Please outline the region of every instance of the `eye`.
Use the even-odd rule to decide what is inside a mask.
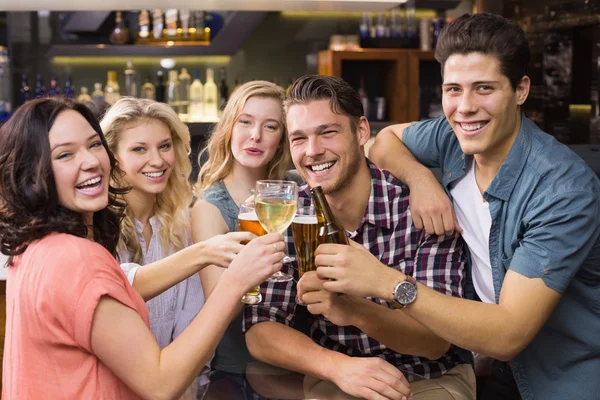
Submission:
[[[172,147],[171,143],[165,143],[160,146],[160,149],[167,150],[171,148]]]
[[[460,92],[460,88],[458,87],[446,87],[445,90],[446,93],[456,93]]]
[[[479,92],[488,92],[494,89],[490,86],[484,85],[482,85],[477,88]]]
[[[239,123],[243,124],[244,125],[249,125],[250,123],[250,121],[245,119],[241,119],[240,121],[239,119]]]
[[[67,158],[71,156],[73,154],[69,152],[62,152],[64,153],[60,153],[56,158],[58,160],[62,160]]]
[[[102,142],[100,140],[93,142],[90,146],[90,148],[97,148],[102,146]]]
[[[276,131],[278,128],[278,126],[272,125],[266,125],[265,127],[268,129],[272,131]]]
[[[142,147],[135,147],[131,150],[134,152],[140,153],[144,151],[145,149]]]
[[[291,140],[294,144],[295,143],[299,141],[306,139],[302,137],[296,137]]]
[[[328,130],[330,131],[326,131],[322,132],[323,135],[327,135],[337,133],[337,131],[333,130]]]

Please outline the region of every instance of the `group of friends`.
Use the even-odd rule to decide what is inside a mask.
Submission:
[[[522,29],[496,14],[462,15],[442,30],[435,52],[442,69],[443,118],[390,126],[379,132],[367,158],[363,148],[372,135],[358,95],[347,83],[338,77],[309,75],[297,79],[287,91],[267,81],[251,81],[234,90],[206,145],[207,158],[192,189],[189,130],[165,103],[123,97],[98,119],[85,105],[52,98],[26,102],[0,129],[0,249],[8,258],[7,317],[2,386],[3,399],[173,399],[274,397],[268,385],[252,384],[268,365],[305,375],[300,398],[443,399],[495,399],[594,399],[600,386],[600,181],[581,159],[525,117],[521,109],[529,93],[529,45]],[[239,206],[247,200],[258,179],[288,180],[301,178],[299,201],[310,201],[310,187],[321,186],[335,217],[347,232],[351,245],[321,244],[314,253],[317,270],[299,276],[296,262],[282,263],[285,254],[295,255],[291,232],[259,236],[237,231]],[[493,359],[490,375],[483,386],[476,387],[473,356]],[[261,303],[245,307],[239,300],[250,288],[261,284]],[[280,270],[295,277],[291,282],[268,282],[267,277]],[[430,170],[434,167],[443,171],[440,183]]]

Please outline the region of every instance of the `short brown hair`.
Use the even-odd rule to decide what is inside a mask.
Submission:
[[[466,54],[475,52],[493,56],[497,58],[500,64],[501,73],[509,79],[514,91],[522,78],[527,74],[527,70],[530,59],[530,48],[524,32],[520,27],[513,22],[501,16],[487,13],[479,14],[464,14],[445,27],[440,34],[435,51],[435,58],[440,62],[443,74],[445,63],[449,57],[455,54]]]
[[[356,91],[345,81],[339,77],[315,75],[306,75],[296,80],[290,88],[284,102],[284,108],[287,114],[289,107],[295,104],[303,104],[311,101],[324,100],[329,100],[329,104],[332,112],[345,115],[350,118],[351,126],[353,132],[358,125],[359,120],[364,114],[363,106]]]

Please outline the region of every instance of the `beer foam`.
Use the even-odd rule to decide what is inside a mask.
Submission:
[[[315,216],[296,216],[293,221],[293,223],[302,224],[317,224],[317,217]]]
[[[238,219],[238,220],[253,221],[258,221],[258,218],[256,212],[245,212],[247,213],[243,213],[239,214]]]

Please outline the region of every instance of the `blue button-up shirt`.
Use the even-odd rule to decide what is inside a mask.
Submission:
[[[488,202],[492,222],[489,240],[489,246],[496,302],[498,302],[503,280],[508,269],[530,278],[541,278],[548,287],[562,294],[558,305],[535,338],[510,364],[523,399],[597,399],[600,387],[600,182],[596,176],[578,156],[523,116],[520,130],[514,144],[495,177],[483,195]],[[443,175],[443,185],[447,193],[454,182],[465,174],[470,156],[464,154],[454,133],[445,117],[413,124],[404,130],[403,142],[420,162],[428,166],[441,168]]]

